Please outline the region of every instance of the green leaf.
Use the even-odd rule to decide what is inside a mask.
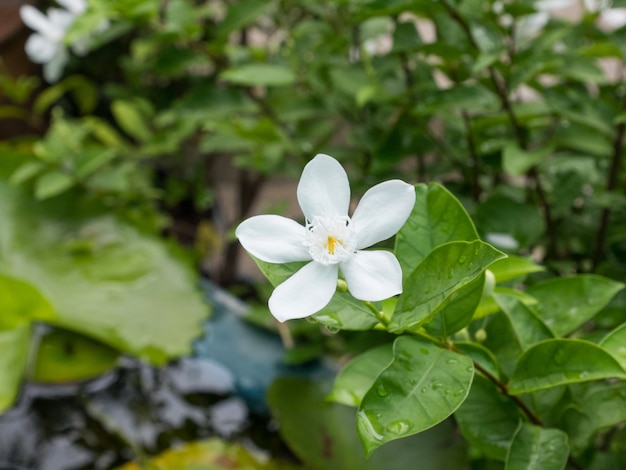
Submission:
[[[520,346],[524,350],[541,341],[553,338],[552,334],[548,328],[534,312],[516,297],[503,294],[494,293],[493,296],[497,303],[509,320]]]
[[[490,373],[495,377],[500,377],[500,372],[497,360],[491,351],[480,344],[476,342],[469,342],[455,341],[454,346],[461,352],[467,355],[477,364],[478,364]]]
[[[469,357],[439,347],[427,342],[423,342],[408,336],[400,336],[393,344],[393,361],[380,374],[363,398],[357,414],[357,427],[359,435],[368,456],[376,449],[387,442],[422,432],[447,418],[462,404],[469,392],[474,372],[473,363]]]
[[[239,66],[228,69],[221,73],[221,78],[234,84],[248,86],[284,86],[292,84],[295,80],[295,75],[288,67],[280,65],[263,63],[254,63]]]
[[[29,379],[40,382],[57,383],[85,380],[95,377],[111,369],[116,365],[119,353],[110,347],[81,335],[58,329],[54,329],[44,333],[39,342],[34,369]]]
[[[612,331],[603,338],[599,345],[605,350],[609,352],[620,364],[626,371],[626,324],[623,324]]]
[[[494,262],[489,268],[493,273],[497,283],[503,283],[526,275],[531,273],[544,271],[545,268],[532,262],[530,259],[516,256],[507,256],[509,257]]]
[[[281,435],[294,454],[311,470],[404,470],[414,467],[416,461],[422,462],[427,470],[444,470],[468,468],[467,453],[459,436],[455,435],[453,422],[446,421],[420,434],[388,443],[368,458],[365,457],[354,425],[356,409],[325,400],[331,385],[328,381],[311,381],[301,378],[289,377],[276,380],[269,389],[267,396],[272,415],[278,421]]]
[[[241,0],[229,6],[225,17],[219,24],[217,30],[217,34],[219,37],[226,38],[229,34],[246,26],[251,23],[262,13],[266,10],[271,3],[265,2],[259,2],[256,0]]]
[[[509,392],[513,394],[527,393],[567,384],[577,383],[608,378],[615,378],[626,379],[626,372],[614,358],[600,347],[592,343],[580,340],[566,339],[551,339],[536,344],[523,353],[520,358],[509,384]]]
[[[209,311],[197,287],[195,273],[168,249],[158,237],[147,235],[96,206],[84,198],[67,195],[42,202],[34,201],[23,192],[0,181],[0,266],[0,273],[27,280],[47,298],[57,315],[54,322],[65,328],[97,339],[113,347],[162,365],[167,359],[190,353],[192,340],[202,332],[202,321]]]
[[[82,114],[88,114],[94,111],[98,98],[98,89],[94,83],[84,77],[78,75],[74,75],[68,77],[57,83],[48,87],[40,93],[34,103],[33,107],[36,113],[41,114],[45,113],[49,108],[59,101],[62,96],[68,93],[72,93],[75,98],[75,102]]]
[[[8,329],[12,329],[20,325],[34,321],[51,321],[55,319],[55,314],[50,304],[33,285],[4,275],[0,275],[0,330]]]
[[[568,435],[559,429],[544,428],[526,423],[522,423],[516,432],[507,455],[505,470],[561,470],[565,469],[569,455]]]
[[[35,194],[36,198],[41,200],[56,196],[68,190],[74,186],[75,182],[71,176],[59,171],[49,171],[37,178],[35,186]]]
[[[389,325],[389,331],[397,332],[416,327],[430,320],[454,299],[457,291],[481,275],[491,263],[506,256],[491,246],[479,240],[471,242],[452,242],[436,247],[417,267],[404,283],[403,292],[399,300],[394,314]]]
[[[140,106],[136,102],[129,100],[123,100],[119,99],[112,102],[111,107],[111,111],[118,125],[130,136],[141,142],[145,142],[149,141],[152,135]]]
[[[318,312],[310,317],[311,318],[330,328],[345,330],[362,331],[370,330],[379,322],[370,309],[366,307],[363,301],[355,299],[350,293],[336,292],[328,305]]]
[[[294,464],[282,462],[264,455],[252,452],[240,443],[232,443],[216,438],[206,440],[182,443],[148,459],[144,457],[137,462],[129,462],[113,470],[230,470],[234,469],[257,470],[299,470],[300,466]]]
[[[431,322],[424,326],[429,333],[438,337],[447,337],[465,328],[471,321],[477,308],[481,301],[483,294],[485,283],[485,274],[483,273],[454,293],[455,297],[435,316]]]
[[[10,181],[13,184],[19,185],[32,178],[42,172],[46,167],[42,162],[38,161],[29,161],[20,166],[11,176]]]
[[[24,323],[12,329],[6,330],[0,330],[0,413],[2,413],[12,405],[17,395],[27,363],[31,328],[29,323]]]
[[[371,387],[382,370],[388,366],[393,358],[393,354],[392,343],[388,343],[369,350],[353,358],[341,369],[336,378],[334,384],[333,389],[328,398],[330,400],[350,406],[359,406],[366,393]]]
[[[511,441],[522,419],[520,411],[510,398],[500,392],[494,385],[481,375],[476,375],[473,382],[470,393],[465,401],[455,413],[455,419],[458,424],[463,435],[469,442],[489,458],[497,460],[504,461]]]
[[[556,336],[564,336],[574,331],[596,315],[600,310],[606,306],[616,293],[624,288],[624,284],[596,275],[579,275],[574,277],[562,278],[555,278],[530,287],[527,292],[538,300],[537,310],[540,316]]]
[[[544,161],[548,155],[549,155],[553,152],[553,148],[547,146],[534,151],[522,150],[516,143],[512,142],[507,145],[503,148],[502,166],[504,171],[513,176],[522,176],[533,167]]]
[[[593,443],[595,437],[599,432],[626,421],[626,382],[611,383],[603,382],[593,382],[581,384],[570,385],[572,396],[572,405],[565,410],[561,419],[562,427],[570,436],[570,443],[573,451],[578,453]]]
[[[461,204],[447,189],[436,183],[415,185],[416,201],[410,216],[405,224],[395,237],[395,253],[401,265],[404,279],[408,277],[418,264],[422,262],[433,249],[443,244],[454,241],[471,241],[479,238],[473,223],[471,219]]]

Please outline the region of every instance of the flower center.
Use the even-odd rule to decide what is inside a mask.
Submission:
[[[356,235],[354,231],[349,217],[343,216],[328,217],[314,217],[312,221],[307,222],[305,244],[308,248],[313,260],[322,264],[327,265],[336,264],[346,259],[354,253],[356,245]]]

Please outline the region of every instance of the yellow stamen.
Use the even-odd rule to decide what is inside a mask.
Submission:
[[[329,253],[329,254],[334,255],[335,253],[335,244],[339,243],[337,239],[332,236],[329,235],[327,241],[327,249]]]

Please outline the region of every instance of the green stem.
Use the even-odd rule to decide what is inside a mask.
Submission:
[[[381,324],[382,324],[386,327],[388,326],[389,322],[389,320],[385,317],[384,313],[377,309],[375,305],[372,303],[368,301],[364,301],[364,305],[370,309],[374,314]]]

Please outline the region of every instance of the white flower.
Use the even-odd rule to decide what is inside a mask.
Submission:
[[[67,31],[76,18],[85,12],[87,5],[85,0],[56,0],[67,9],[53,8],[48,9],[46,15],[30,5],[23,5],[20,9],[20,14],[24,23],[36,32],[28,38],[25,47],[26,53],[34,62],[43,64],[44,76],[47,81],[51,83],[58,80],[69,58],[68,50],[64,43],[64,39]],[[71,47],[76,53],[87,52],[80,40]]]
[[[298,261],[311,261],[275,289],[269,301],[269,310],[280,322],[312,315],[327,305],[335,292],[340,269],[345,278],[349,291],[355,298],[367,301],[380,301],[402,292],[402,274],[400,266],[394,255],[387,251],[360,251],[392,236],[404,225],[415,203],[415,192],[413,186],[399,180],[389,180],[367,190],[350,219],[348,212],[350,201],[350,188],[346,173],[339,163],[330,156],[319,154],[305,166],[297,190],[297,198],[306,220],[305,226],[284,217],[273,215],[256,216],[246,220],[237,227],[236,235],[245,249],[257,258],[270,263],[286,263]]]
[[[620,28],[626,25],[626,8],[609,8],[612,2],[605,0],[584,0],[584,3],[587,10],[593,13],[599,13],[599,25],[609,32]]]

